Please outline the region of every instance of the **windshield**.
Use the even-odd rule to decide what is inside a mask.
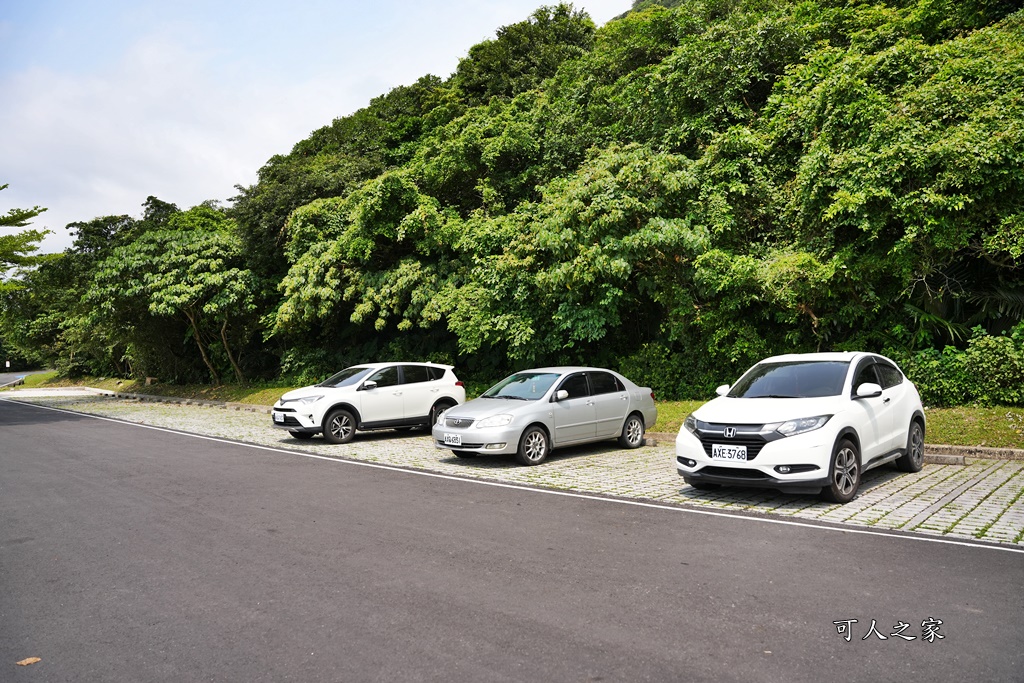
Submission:
[[[561,375],[557,373],[536,373],[526,372],[515,374],[503,380],[489,389],[480,396],[484,398],[527,400],[536,400],[542,398]]]
[[[841,394],[849,365],[847,361],[794,361],[793,362],[761,363],[752,368],[730,389],[728,396],[734,398],[807,398],[833,396]]]
[[[335,387],[333,388],[355,385],[365,377],[368,373],[372,371],[372,368],[362,367],[356,367],[348,368],[339,372],[315,386],[322,387]]]

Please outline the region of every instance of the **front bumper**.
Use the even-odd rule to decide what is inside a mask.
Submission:
[[[816,493],[829,484],[828,470],[832,454],[834,438],[829,430],[820,430],[765,443],[755,458],[747,461],[735,461],[712,459],[700,440],[683,427],[676,438],[676,465],[678,474],[688,483],[701,483],[774,489],[787,493]]]
[[[313,418],[313,416],[307,413],[303,413],[290,409],[281,410],[276,406],[272,409],[271,418],[273,427],[277,428],[286,429],[293,432],[302,432],[316,434],[322,432],[322,425]]]
[[[522,427],[514,424],[496,428],[477,428],[471,425],[467,428],[462,429],[439,425],[435,423],[432,427],[432,435],[435,447],[439,449],[457,450],[485,454],[513,454],[518,450],[519,442],[522,432]],[[445,443],[445,435],[452,437],[457,436],[460,443]]]

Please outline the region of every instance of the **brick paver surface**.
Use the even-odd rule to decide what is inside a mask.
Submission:
[[[674,445],[670,439],[632,451],[619,449],[613,442],[555,451],[548,463],[535,467],[520,467],[510,457],[496,456],[461,459],[433,447],[431,438],[422,432],[360,432],[350,444],[330,445],[318,438],[301,442],[270,426],[269,414],[196,405],[142,402],[104,396],[47,396],[6,391],[2,396],[43,405],[285,449],[514,484],[607,495],[734,511],[750,512],[876,528],[919,532],[961,539],[978,539],[1024,547],[1024,461],[972,460],[967,466],[927,464],[920,473],[906,474],[886,466],[866,473],[857,498],[845,505],[827,504],[814,497],[754,489],[725,488],[699,492],[685,484],[675,470]]]

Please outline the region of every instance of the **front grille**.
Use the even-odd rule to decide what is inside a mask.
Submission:
[[[301,427],[302,425],[296,418],[290,415],[285,415],[284,420],[280,422],[274,420],[273,424],[280,426],[290,426]]]
[[[763,424],[742,424],[710,423],[700,422],[698,428],[697,435],[707,456],[711,457],[713,444],[747,447],[747,460],[754,460],[769,439],[761,434]],[[724,436],[727,430],[733,430],[732,438]]]
[[[468,449],[477,449],[485,447],[483,443],[471,443],[465,442],[457,446],[449,444],[446,444],[442,441],[438,440],[436,442],[438,446],[446,448],[455,450]]]
[[[469,427],[474,423],[475,419],[469,418],[445,417],[445,427],[464,429]]]
[[[294,408],[280,407],[275,407],[274,410],[278,412],[296,412]]]

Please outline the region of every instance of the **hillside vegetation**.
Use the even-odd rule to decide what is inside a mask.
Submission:
[[[24,288],[3,295],[3,343],[28,361],[75,373],[151,376],[180,383],[283,377],[305,382],[352,362],[402,357],[452,362],[467,379],[489,382],[510,369],[549,363],[586,363],[616,368],[668,398],[701,398],[765,355],[781,352],[862,349],[887,352],[925,384],[933,404],[1024,402],[1024,15],[1011,0],[849,2],[845,0],[687,0],[657,4],[646,1],[601,28],[568,4],[542,8],[471,49],[448,79],[430,75],[382,95],[354,114],[336,119],[263,166],[257,184],[239,189],[230,209],[208,204],[184,210],[150,196],[141,217],[105,216],[75,224],[75,247],[23,276]]]

